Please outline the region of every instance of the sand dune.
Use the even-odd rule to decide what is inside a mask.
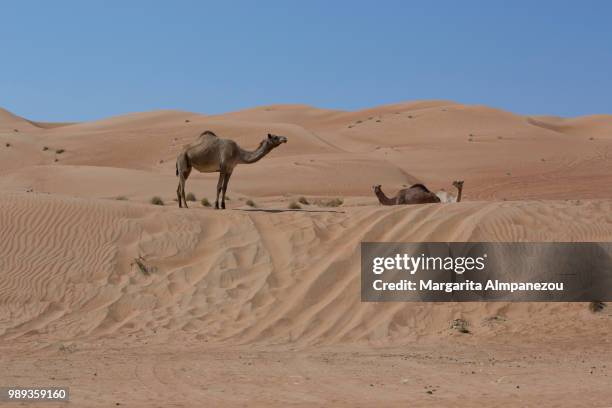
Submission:
[[[115,380],[133,369],[139,384],[126,400],[134,406],[149,406],[153,394],[161,404],[242,405],[255,395],[263,405],[311,404],[328,405],[339,394],[349,407],[361,403],[405,406],[404,371],[423,373],[410,387],[410,400],[425,404],[423,387],[441,378],[476,376],[472,388],[485,387],[489,403],[499,406],[500,396],[515,395],[518,377],[512,365],[529,364],[533,372],[554,373],[561,379],[542,390],[525,390],[526,403],[537,400],[543,390],[551,401],[600,402],[609,396],[609,372],[596,364],[612,361],[605,339],[610,337],[609,313],[592,314],[584,304],[478,303],[360,303],[359,242],[369,241],[612,241],[612,164],[609,158],[612,118],[604,115],[578,118],[526,117],[483,106],[470,106],[448,101],[426,101],[383,106],[352,112],[322,109],[303,105],[275,105],[218,115],[173,111],[134,113],[87,123],[51,124],[32,122],[0,109],[0,347],[24,378],[45,382],[61,377],[55,370],[75,373],[69,382],[79,386],[75,401],[84,406],[107,406],[119,400],[116,389],[126,393],[133,377],[118,385]],[[229,210],[220,212],[192,202],[189,211],[176,208],[175,157],[181,149],[208,128],[253,150],[269,132],[286,136],[290,140],[256,164],[237,166],[229,185]],[[424,182],[433,190],[448,189],[456,178],[465,180],[464,203],[382,208],[372,194],[371,185],[380,183],[389,195],[414,182]],[[218,174],[192,173],[186,189],[213,202]],[[475,400],[463,389],[449,384],[443,402],[470,407]],[[370,370],[395,385],[374,400],[363,389],[383,385],[366,378]],[[462,317],[475,325],[469,338],[448,330],[450,320]],[[567,384],[578,378],[591,395],[580,400],[568,393]],[[299,211],[287,211],[288,204],[303,195],[311,202]],[[547,356],[544,361],[526,363],[518,356],[528,352]],[[264,382],[283,378],[293,378],[274,393]],[[598,368],[600,376],[575,371],[587,363]],[[342,198],[340,207],[325,207],[317,200]],[[464,347],[464,360],[453,358],[453,347]],[[57,364],[43,369],[34,361],[53,359]],[[149,205],[151,196],[161,196],[166,206]],[[252,376],[247,361],[266,367]],[[477,351],[507,359],[499,364]],[[227,381],[235,384],[232,393],[224,392]],[[3,373],[2,384],[15,380]],[[90,367],[103,374],[95,380]],[[576,352],[560,359],[568,348]],[[245,204],[254,199],[257,209]]]
[[[12,238],[1,243],[3,279],[0,286],[1,337],[9,339],[35,335],[50,341],[146,332],[170,338],[176,332],[210,341],[237,344],[261,341],[290,342],[303,345],[344,342],[403,343],[419,336],[435,334],[447,325],[449,307],[430,304],[366,304],[359,302],[359,242],[364,241],[612,241],[612,200],[569,202],[470,202],[455,204],[386,208],[373,205],[342,208],[336,211],[270,213],[252,210],[224,212],[198,209],[187,211],[113,200],[87,199],[36,193],[9,193],[2,195],[1,235]],[[553,326],[560,323],[550,319],[547,305],[535,315],[516,317],[515,325]],[[452,309],[480,321],[495,312],[490,305],[458,305]],[[139,257],[152,271],[142,271],[134,261]],[[498,304],[493,309],[522,309],[517,305]],[[570,307],[567,313],[580,313],[581,307]],[[414,312],[428,319],[414,319]]]

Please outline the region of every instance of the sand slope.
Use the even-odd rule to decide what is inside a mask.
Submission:
[[[97,336],[121,336],[142,332],[170,338],[178,333],[206,341],[240,344],[256,341],[307,344],[347,342],[401,343],[422,335],[431,335],[445,328],[453,314],[462,313],[480,320],[501,310],[514,310],[519,325],[537,325],[551,330],[562,322],[549,319],[550,310],[559,305],[542,306],[537,314],[521,315],[526,306],[501,304],[457,305],[451,307],[427,304],[361,304],[359,297],[359,241],[606,241],[612,239],[612,201],[486,203],[482,202],[388,208],[369,206],[317,212],[292,211],[277,213],[253,210],[221,212],[197,209],[186,211],[135,204],[123,201],[84,199],[33,193],[12,193],[1,196],[0,234],[12,238],[1,243],[3,280],[0,289],[0,336],[8,340],[34,335],[52,340]],[[151,271],[141,271],[133,261],[140,257]],[[566,312],[582,314],[584,307],[569,307]],[[608,328],[591,328],[598,332]]]
[[[353,112],[321,109],[303,105],[274,105],[213,116],[177,111],[135,113],[87,123],[37,123],[0,109],[0,348],[3,364],[12,368],[0,374],[0,384],[69,384],[76,390],[73,401],[82,406],[111,406],[118,402],[132,406],[281,406],[292,405],[381,406],[472,406],[477,402],[495,406],[532,405],[543,400],[555,406],[604,406],[612,404],[609,383],[612,368],[610,311],[592,314],[584,304],[545,303],[360,303],[359,242],[372,241],[612,241],[612,165],[609,154],[612,137],[612,117],[604,115],[579,118],[526,117],[483,106],[470,106],[448,101],[425,101],[390,105]],[[175,202],[175,158],[179,151],[207,128],[252,150],[268,132],[287,136],[290,140],[256,164],[238,166],[230,180],[228,210],[218,212],[193,201],[189,210],[179,210]],[[371,185],[380,183],[388,195],[417,181],[426,183],[432,190],[448,189],[456,178],[465,180],[464,203],[382,208],[372,194]],[[217,175],[192,173],[186,189],[213,202]],[[449,322],[458,317],[471,322],[469,337],[449,329]],[[311,203],[297,212],[286,209],[302,195]],[[342,198],[341,207],[326,207],[319,201]],[[151,196],[161,196],[166,206],[149,205]],[[256,210],[245,204],[254,199]]]

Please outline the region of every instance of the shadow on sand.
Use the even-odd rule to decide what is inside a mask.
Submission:
[[[242,208],[233,209],[233,210],[249,212],[263,212],[272,213],[295,212],[299,212],[322,213],[345,213],[344,211],[330,210],[322,210],[324,209],[319,210],[299,209],[272,209],[254,208],[250,209]]]

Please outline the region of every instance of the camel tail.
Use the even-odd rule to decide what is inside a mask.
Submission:
[[[176,165],[176,176],[178,177],[179,174],[178,169],[178,160],[177,158]]]

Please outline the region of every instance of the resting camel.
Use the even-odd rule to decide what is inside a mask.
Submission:
[[[220,172],[217,188],[215,208],[219,210],[219,196],[222,191],[221,209],[225,209],[225,196],[229,180],[236,165],[243,163],[255,163],[281,144],[288,142],[286,137],[269,134],[253,152],[242,149],[234,140],[218,138],[215,133],[207,130],[200,135],[199,140],[185,147],[177,157],[176,166],[176,174],[179,178],[177,193],[180,208],[183,202],[188,209],[185,197],[185,183],[190,174],[192,168],[205,173]]]
[[[456,196],[443,190],[436,192],[436,194],[440,199],[442,203],[452,203],[461,201],[462,192],[464,181],[454,181],[452,185],[458,190],[457,194]]]
[[[400,190],[395,197],[389,198],[383,192],[380,185],[373,186],[374,191],[379,201],[383,205],[398,205],[413,204],[436,203],[442,202],[441,198],[436,194],[432,192],[423,184],[415,184],[408,188]],[[463,181],[456,181],[452,183],[458,190],[458,195],[456,201],[460,201],[463,185]]]

